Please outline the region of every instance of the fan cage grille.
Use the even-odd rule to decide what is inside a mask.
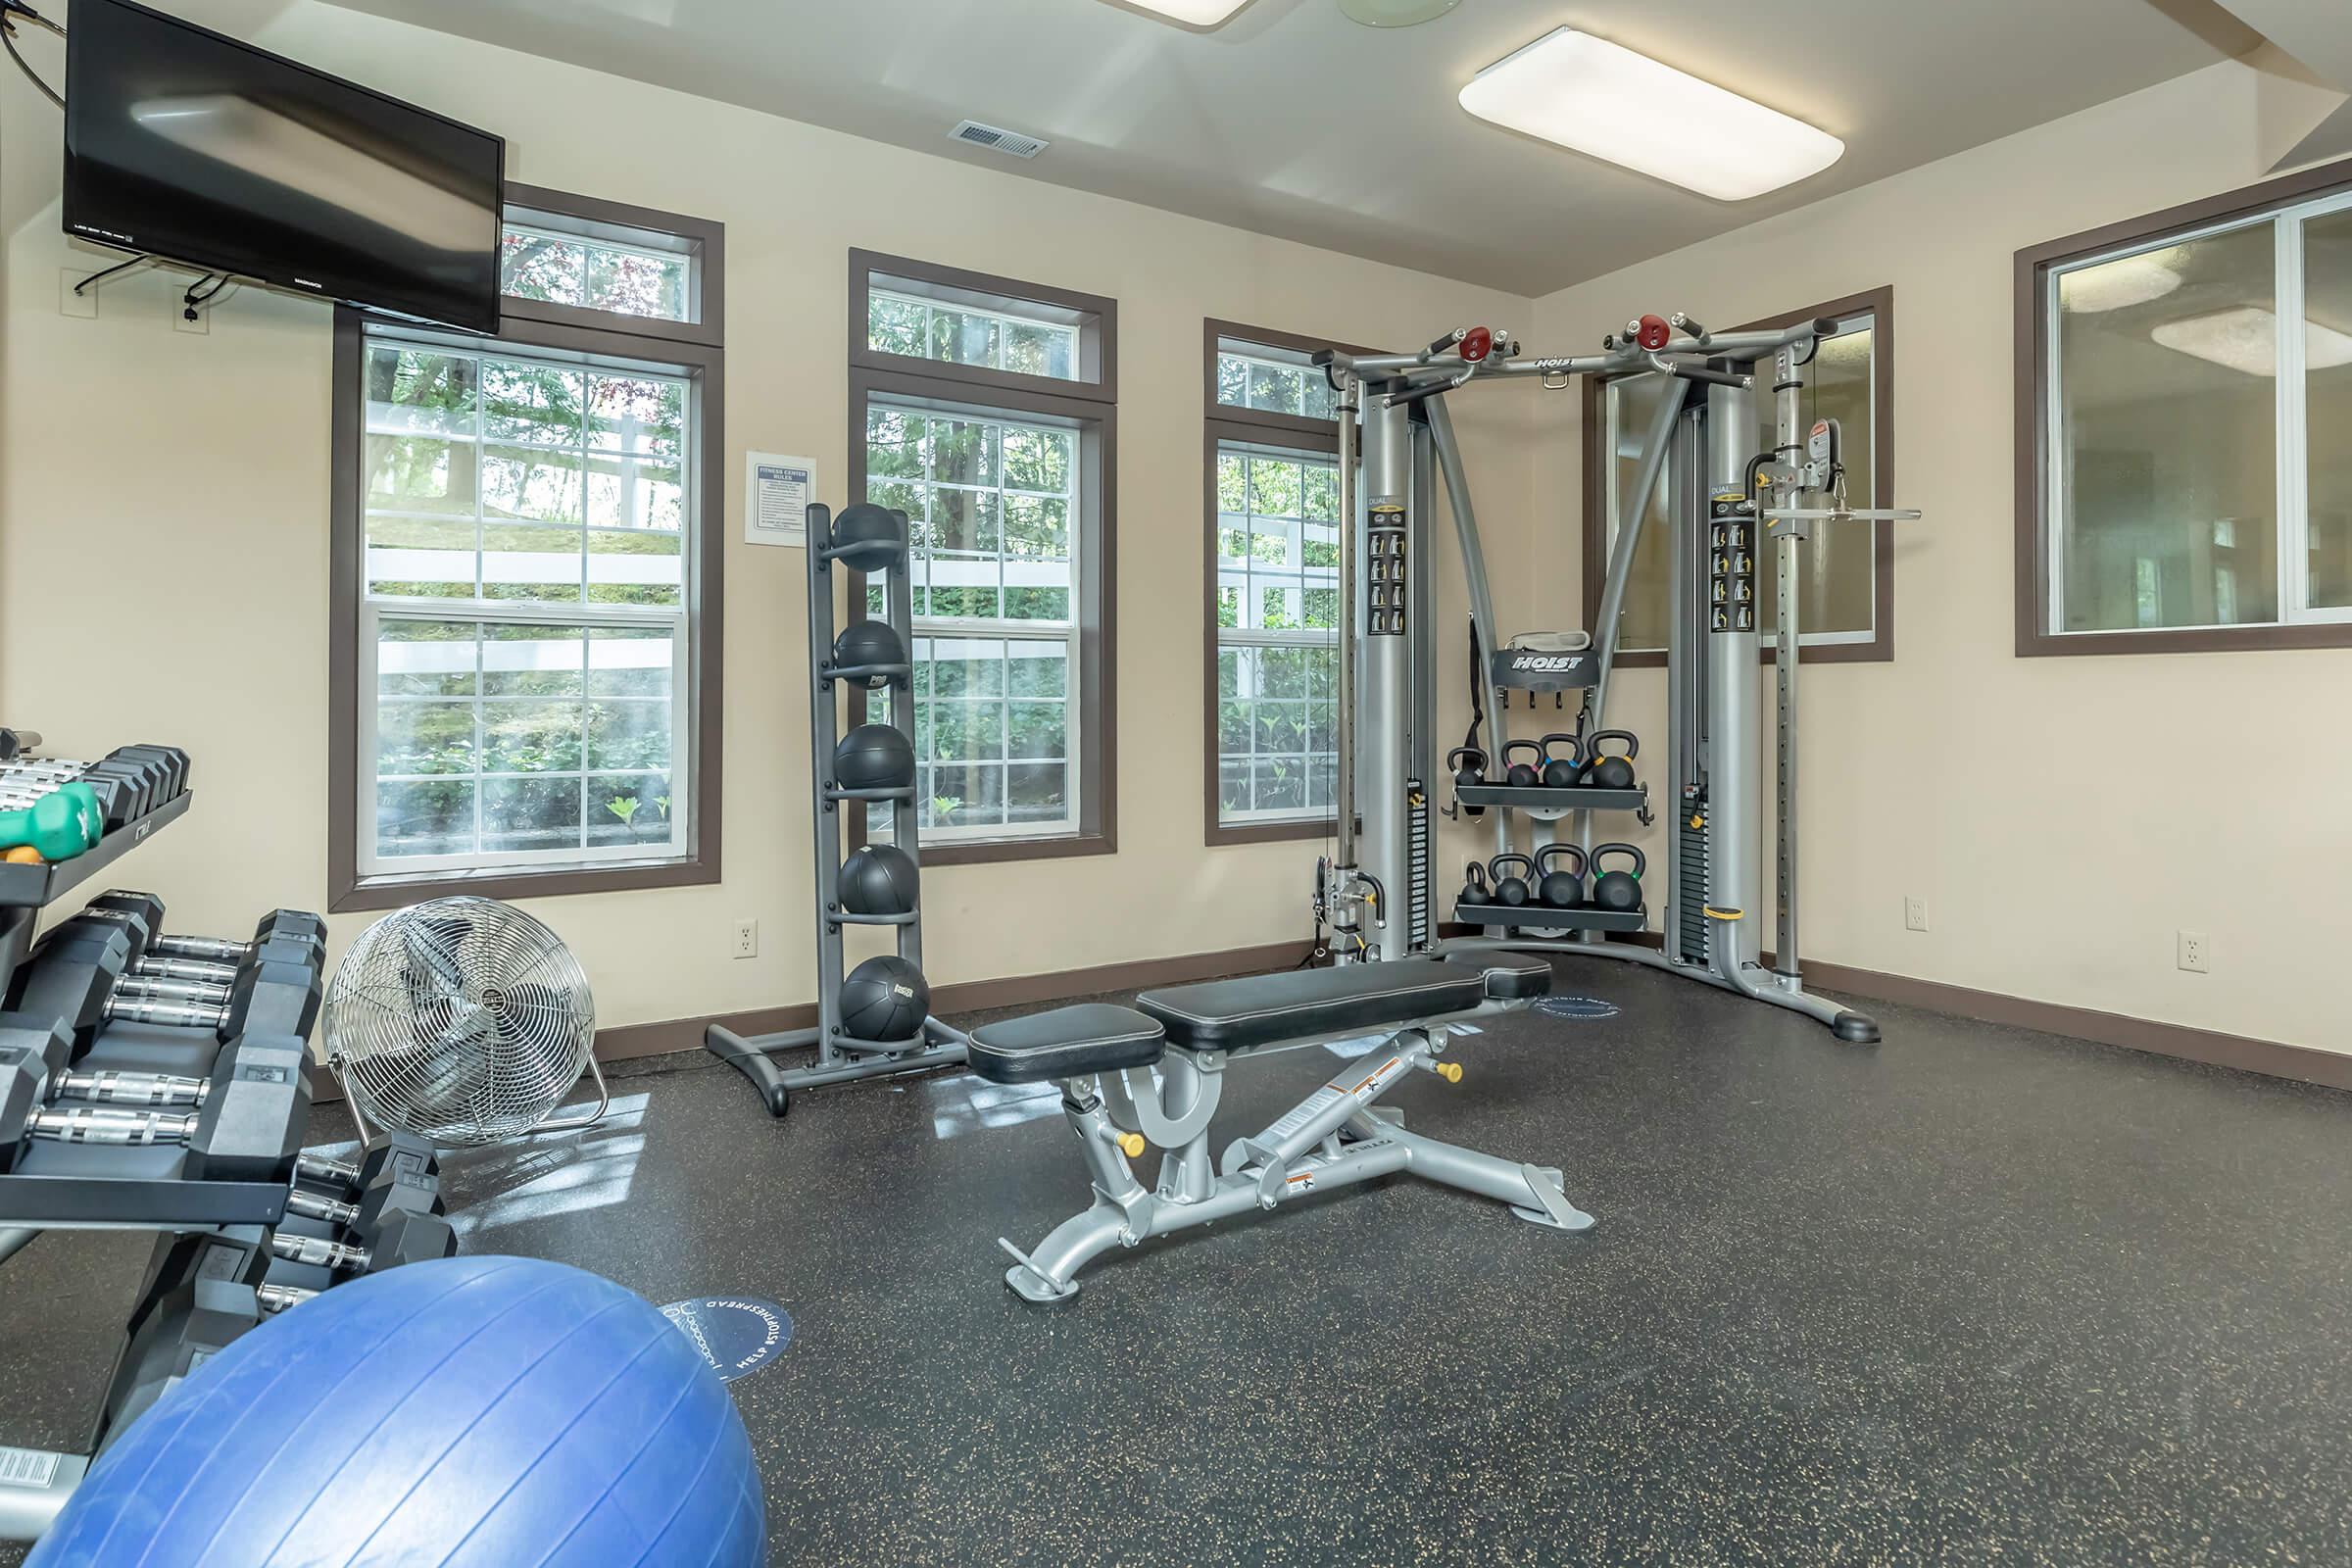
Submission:
[[[367,1118],[452,1146],[472,1147],[518,1138],[547,1118],[586,1071],[593,1046],[595,1008],[586,976],[564,944],[537,919],[508,905],[475,896],[431,900],[380,919],[362,934],[337,969],[321,1014],[329,1064]]]

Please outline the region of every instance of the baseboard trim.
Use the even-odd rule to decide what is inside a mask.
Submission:
[[[2352,1055],[2073,1005],[2037,1001],[1945,983],[1811,960],[1802,967],[1808,983],[1821,989],[1921,1007],[1975,1020],[2024,1028],[2342,1090],[2352,1090]]]
[[[2022,1028],[2341,1090],[2352,1090],[2352,1055],[2068,1004],[2037,1001],[1942,982],[1807,959],[1800,965],[1809,987],[1923,1008],[1964,1018]],[[1612,939],[1662,949],[1663,935],[1646,931]],[[1776,961],[1769,951],[1759,956],[1767,968]]]

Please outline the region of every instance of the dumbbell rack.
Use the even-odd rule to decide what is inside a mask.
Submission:
[[[34,1541],[46,1530],[105,1444],[228,1340],[263,1319],[333,1285],[361,1264],[352,1243],[359,1171],[307,1155],[291,1158],[273,1181],[190,1175],[190,1150],[175,1144],[122,1145],[51,1141],[26,1135],[14,1148],[14,1165],[0,1172],[0,1264],[49,1230],[124,1229],[160,1232],[90,1441],[82,1452],[0,1446],[0,1541]],[[79,857],[50,865],[0,863],[0,990],[15,1006],[0,1023],[0,1112],[21,1118],[55,1102],[30,1043],[49,1042],[56,1027],[74,1034],[73,1017],[44,1017],[21,983],[51,959],[31,942],[43,909],[184,814],[192,803],[181,778],[169,798],[149,804]],[[213,1028],[117,1021],[75,1039],[66,1066],[72,1073],[212,1080],[217,1061],[235,1054]],[[441,1212],[431,1148],[385,1144],[368,1156],[380,1184],[378,1215],[398,1207]],[[285,1094],[284,1149],[302,1142],[311,1102],[307,1054],[294,1092]],[[407,1256],[386,1240],[364,1266],[387,1266]]]
[[[835,666],[837,567],[855,548],[836,541],[830,508],[810,506],[807,525],[808,621],[811,675],[810,739],[814,791],[814,903],[819,1018],[816,1026],[747,1037],[716,1024],[706,1029],[705,1049],[735,1066],[759,1087],[772,1115],[784,1116],[794,1090],[933,1070],[966,1062],[965,1034],[927,1014],[914,1037],[894,1043],[849,1036],[842,1019],[841,995],[846,976],[843,935],[847,925],[895,927],[898,956],[921,969],[921,902],[904,913],[864,914],[845,909],[837,888],[844,860],[841,824],[845,808],[863,812],[870,832],[872,805],[892,805],[890,841],[919,872],[917,784],[886,789],[845,789],[834,776],[834,759],[843,734],[838,686],[880,679],[890,692],[889,722],[914,747],[911,587],[906,514],[898,511],[899,554],[884,573],[883,618],[897,636],[900,662]],[[787,1069],[773,1059],[775,1053],[812,1048],[814,1056],[805,1065]]]

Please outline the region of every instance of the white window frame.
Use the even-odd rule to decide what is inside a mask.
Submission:
[[[1003,363],[1005,326],[1045,328],[1069,338],[1071,374],[1065,377],[1045,375],[1040,379],[1084,384],[1086,333],[1074,314],[1024,314],[1008,310],[1001,304],[975,303],[884,286],[878,280],[868,291],[868,318],[864,325],[866,345],[870,352],[887,353],[873,345],[871,312],[877,301],[921,308],[924,314],[923,340],[927,352],[920,356],[907,356],[927,364],[965,367],[1017,375],[1034,373],[1007,369]],[[929,353],[932,323],[943,310],[960,317],[985,318],[1000,326],[997,363],[983,366],[967,361],[943,360]]]
[[[1340,640],[1339,628],[1281,630],[1218,625],[1213,628],[1218,660],[1229,650],[1259,649],[1338,650]],[[1214,456],[1265,457],[1337,471],[1337,458],[1317,450],[1284,447],[1278,440],[1220,435],[1215,440]],[[1227,812],[1219,787],[1215,804],[1217,827],[1240,828],[1268,825],[1309,824],[1334,820],[1336,808],[1307,807]],[[1311,573],[1329,570],[1331,589],[1339,589],[1338,567],[1307,567],[1303,562],[1303,537],[1307,519],[1275,519],[1298,524],[1292,531],[1292,542],[1298,546],[1303,616],[1303,595],[1315,585],[1307,580]],[[1224,577],[1220,542],[1215,535],[1233,514],[1219,509],[1214,514],[1208,548],[1221,589]],[[1255,530],[1247,526],[1260,515],[1252,511],[1241,514],[1245,524],[1245,541]],[[1213,683],[1207,697],[1213,706],[1222,700]],[[1220,744],[1215,758],[1220,771],[1227,757]],[[1304,756],[1310,766],[1316,754],[1310,750]],[[1216,480],[1213,468],[1207,479],[1213,490]],[[1331,703],[1336,716],[1336,691]]]
[[[356,770],[357,867],[363,879],[521,869],[581,868],[674,863],[693,857],[697,792],[692,662],[702,501],[692,455],[704,416],[699,387],[687,371],[654,363],[553,354],[524,345],[370,323],[363,334],[362,366],[368,348],[386,343],[473,358],[558,365],[566,368],[609,368],[642,378],[677,380],[685,385],[687,416],[681,458],[680,600],[676,606],[623,606],[514,600],[395,597],[368,593],[368,519],[374,514],[362,495],[359,685],[357,695],[360,768]],[[488,773],[480,770],[480,710],[487,701],[476,682],[476,771],[465,774],[397,775],[387,780],[376,773],[380,707],[388,700],[378,692],[379,630],[389,620],[666,629],[672,645],[670,835],[667,842],[538,851],[487,851],[442,856],[382,856],[377,836],[377,789],[384,782],[474,781],[476,838],[482,835],[482,781],[505,778],[547,778],[548,774]],[[477,482],[474,515],[476,545],[472,567],[479,593],[486,533]],[[478,453],[488,447],[477,379],[472,441]],[[599,773],[582,757],[583,828],[587,822],[586,779]],[[363,399],[364,434],[413,433],[368,426]],[[391,703],[461,701],[394,698]],[[584,579],[588,526],[582,521]]]
[[[1288,350],[1221,335],[1216,346],[1217,365],[1212,367],[1212,377],[1227,358],[1238,360],[1246,367],[1257,367],[1298,373],[1302,378],[1302,385],[1321,383],[1328,387],[1324,372],[1314,368],[1310,356],[1301,351]],[[1264,414],[1322,422],[1332,416],[1273,409],[1262,409],[1247,401],[1247,379],[1244,402],[1238,404],[1216,401],[1214,408],[1234,413]]]
[[[869,439],[872,410],[885,407],[920,416],[996,424],[1001,448],[1004,427],[1053,429],[1069,437],[1071,456],[1068,491],[1055,499],[1063,500],[1069,547],[1067,592],[1070,614],[1057,618],[965,617],[913,614],[910,629],[913,640],[967,639],[1059,643],[1065,652],[1065,814],[1057,820],[956,825],[921,824],[920,769],[938,760],[918,755],[918,797],[913,803],[922,846],[1076,838],[1083,832],[1084,678],[1081,605],[1085,547],[1086,443],[1078,422],[1017,410],[988,407],[983,398],[948,406],[918,395],[874,392],[858,413],[861,440]],[[934,481],[927,473],[919,482],[927,493],[939,488],[971,492],[1041,496],[1045,493],[1006,488],[1001,481],[988,488]],[[1003,760],[1009,810],[1010,770],[1016,761],[1009,754]],[[1008,690],[1001,699],[1007,712],[1015,699]],[[911,576],[919,551],[910,551],[907,568]],[[916,696],[918,717],[922,704],[933,699]],[[1007,577],[999,578],[1007,592],[1012,585]],[[877,476],[867,473],[869,494]],[[923,580],[931,583],[927,561]],[[1044,763],[1054,759],[1023,760]]]
[[[2049,595],[2042,607],[2043,634],[2053,640],[2206,631],[2252,631],[2266,627],[2352,623],[2352,607],[2310,606],[2310,561],[2308,382],[2305,333],[2286,326],[2306,321],[2304,223],[2352,207],[2352,190],[2343,192],[2132,243],[2044,269],[2040,282],[2044,352],[2036,370],[2044,391],[2043,544]],[[2266,224],[2272,228],[2274,249],[2274,318],[2277,329],[2276,422],[2276,592],[2279,612],[2277,619],[2132,627],[2066,628],[2065,566],[2069,507],[2061,365],[2061,279],[2071,272]]]
[[[1618,452],[1622,435],[1620,386],[1660,375],[1656,370],[1612,378],[1599,389],[1602,452],[1606,465],[1602,480],[1604,562],[1613,556],[1622,516]],[[1799,648],[1873,645],[1880,637],[1875,574],[1878,568],[1878,533],[1872,529],[1870,564],[1875,582],[1870,597],[1872,624],[1862,629],[1799,630]],[[1868,408],[1877,411],[1881,366],[1875,344],[1869,360]],[[1859,311],[1838,318],[1838,336],[1868,319],[1875,333],[1879,325],[1874,311]],[[1664,654],[1665,647],[1639,647],[1627,642],[1617,650],[1622,654]],[[1758,414],[1769,413],[1769,392],[1762,389],[1767,378],[1759,376]],[[1770,622],[1759,621],[1759,634],[1770,637]],[[1873,451],[1878,451],[1878,432],[1873,430]],[[1659,484],[1665,484],[1665,471],[1661,467]],[[1646,436],[1646,429],[1633,433]]]
[[[592,254],[598,252],[669,263],[684,262],[686,270],[685,297],[682,313],[673,316],[620,312],[609,313],[627,319],[689,325],[699,320],[700,270],[691,251],[671,246],[612,239],[553,222],[522,220],[511,214],[501,224],[502,287],[505,242],[514,234],[580,248],[583,259],[578,280],[582,299],[576,302],[541,301],[518,295],[502,295],[508,299],[529,299],[530,304],[597,311],[606,309],[587,300]]]

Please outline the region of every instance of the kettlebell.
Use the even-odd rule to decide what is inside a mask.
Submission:
[[[1446,756],[1446,765],[1453,770],[1453,780],[1457,793],[1463,788],[1484,786],[1487,782],[1485,774],[1488,759],[1483,751],[1474,747],[1465,746],[1457,748]],[[1486,807],[1479,805],[1462,804],[1461,810],[1473,817],[1483,815]]]
[[[1458,904],[1463,906],[1484,905],[1492,902],[1492,891],[1488,883],[1486,867],[1476,860],[1471,860],[1467,866],[1465,883],[1458,897]]]
[[[1592,735],[1586,745],[1583,783],[1590,787],[1611,790],[1626,790],[1636,787],[1637,775],[1632,760],[1639,755],[1639,739],[1633,733],[1621,730],[1602,730]],[[1622,753],[1602,754],[1601,743],[1610,739],[1620,740],[1625,745]]]
[[[1595,872],[1591,895],[1593,906],[1612,912],[1634,912],[1642,909],[1641,879],[1646,868],[1645,856],[1637,846],[1624,843],[1612,843],[1593,848],[1587,865]],[[1633,869],[1598,869],[1603,857],[1619,853],[1632,858]]]
[[[1547,788],[1573,788],[1578,784],[1582,763],[1582,746],[1578,736],[1564,732],[1544,736],[1541,743],[1544,760],[1541,776],[1542,783]],[[1566,756],[1554,756],[1552,750],[1554,743],[1565,742],[1568,748]]]
[[[1565,843],[1553,843],[1538,851],[1534,858],[1535,866],[1539,873],[1538,896],[1542,904],[1549,908],[1570,909],[1581,904],[1584,897],[1583,878],[1588,865],[1587,858],[1580,847]],[[1572,871],[1553,869],[1552,858],[1563,854],[1575,856],[1575,865]]]
[[[1529,856],[1515,853],[1505,853],[1493,858],[1488,866],[1493,879],[1493,899],[1495,904],[1517,907],[1528,904],[1532,891],[1527,876],[1505,872],[1506,865],[1518,865],[1531,875],[1535,872],[1535,862]]]
[[[1506,742],[1502,749],[1502,757],[1507,764],[1506,783],[1513,788],[1537,788],[1542,782],[1541,763],[1543,748],[1540,742],[1530,739],[1519,739]],[[1538,762],[1510,761],[1512,755],[1523,748],[1539,759]]]

